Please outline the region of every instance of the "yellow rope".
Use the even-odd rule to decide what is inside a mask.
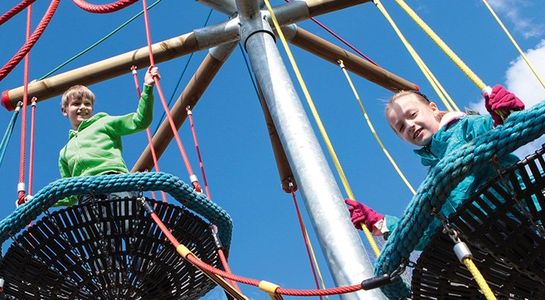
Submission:
[[[463,258],[463,263],[471,273],[484,295],[487,300],[495,300],[496,298],[493,292],[488,285],[486,281],[483,277],[474,263],[471,258]]]
[[[544,82],[537,73],[533,66],[527,58],[526,56],[508,30],[504,25],[495,12],[486,0],[483,0],[483,2],[497,22],[502,29],[518,51],[536,78],[545,89],[545,84]]]
[[[461,60],[437,34],[413,11],[403,0],[395,0],[402,9],[410,16],[441,49],[461,70],[482,92],[486,88],[486,84]]]
[[[382,4],[380,0],[374,0],[373,2],[389,23],[404,45],[413,59],[424,75],[438,96],[445,106],[448,111],[454,111],[452,110],[460,111],[458,107],[428,67],[420,56],[405,37]]]
[[[312,259],[314,264],[316,268],[322,289],[324,289],[326,288],[325,283],[323,279],[319,265],[311,242],[307,231],[305,226],[303,222],[303,224],[305,237],[306,237],[306,241],[308,241],[308,243]],[[325,299],[329,299],[328,296],[325,296]]]
[[[358,103],[362,113],[371,132],[384,153],[400,177],[409,189],[415,196],[416,192],[403,173],[400,169],[391,155],[382,142],[375,129],[367,113],[365,108],[355,87],[348,73],[345,68],[344,64],[341,59],[338,62],[340,67],[346,78]]]
[[[329,152],[342,183],[349,198],[354,199],[355,198],[341,165],[334,150],[331,142],[323,125],[304,81],[283,33],[274,13],[270,4],[269,0],[265,0],[265,3],[270,14],[275,27],[288,57],[305,96],[305,98],[309,106]],[[369,243],[376,246],[374,239],[368,239]],[[375,255],[379,256],[380,252],[375,251]],[[367,227],[364,232],[368,233]]]

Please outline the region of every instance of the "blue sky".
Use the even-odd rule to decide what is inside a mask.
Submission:
[[[235,223],[231,255],[231,266],[235,273],[274,282],[284,287],[297,288],[313,288],[313,282],[291,196],[282,191],[261,109],[248,75],[240,49],[236,49],[203,96],[194,112],[199,139],[213,200],[229,212]],[[339,68],[293,46],[294,54],[353,190],[359,200],[385,214],[400,215],[412,196],[388,162],[369,131],[343,75]],[[529,106],[545,99],[545,92],[521,62],[518,54],[480,1],[413,0],[408,2],[472,69],[488,84],[500,83],[517,93]],[[417,84],[431,99],[437,97],[383,17],[373,4],[367,3],[317,18],[386,69]],[[105,15],[93,15],[80,10],[70,1],[61,1],[56,15],[31,54],[30,78],[38,78],[100,38],[141,9],[141,2],[118,12]],[[383,3],[405,34],[460,107],[479,108],[480,92],[391,0]],[[495,0],[490,1],[541,75],[545,78],[545,24],[542,20],[545,4],[541,1],[517,0],[513,1]],[[58,150],[67,142],[69,123],[60,113],[60,97],[38,103],[34,191],[59,177],[57,166]],[[395,136],[383,118],[384,103],[392,93],[352,74],[355,84],[380,137],[412,184],[417,187],[427,173],[409,146]],[[208,8],[194,1],[164,0],[150,12],[153,42],[157,42],[202,27],[209,12]],[[128,74],[90,87],[97,96],[95,111],[105,111],[111,114],[124,114],[135,110],[136,103],[132,77]],[[143,19],[138,19],[116,35],[63,69],[65,71],[146,45]],[[0,209],[0,218],[13,212],[17,192],[20,128],[18,123],[0,171],[0,189],[4,191],[4,204]],[[0,27],[2,46],[0,60],[3,65],[24,42],[26,13],[22,13]],[[165,96],[170,97],[187,61],[188,56],[159,64]],[[171,144],[160,161],[161,169],[186,180],[187,175],[175,144]],[[132,166],[146,145],[145,134],[137,134],[124,139],[124,154],[128,165]],[[188,124],[184,124],[179,132],[196,171],[198,165]],[[22,62],[0,85],[1,91],[22,85]],[[334,286],[303,207],[303,212],[328,287]],[[195,53],[181,82],[183,88],[207,52]],[[331,36],[311,22],[301,22],[301,27],[338,44]],[[34,27],[49,5],[48,1],[36,1],[34,13]],[[269,299],[266,295],[253,288],[243,288],[251,299]],[[213,12],[209,24],[221,23],[227,19],[223,14]],[[0,128],[5,128],[11,115],[0,111]],[[0,11],[5,12],[19,1],[0,2]],[[158,100],[155,106],[154,130],[162,112]],[[222,292],[214,291],[204,299],[222,299]]]

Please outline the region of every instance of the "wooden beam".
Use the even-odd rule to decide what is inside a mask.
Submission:
[[[283,26],[283,29],[291,43],[332,63],[337,65],[339,59],[343,60],[347,70],[381,86],[392,91],[407,90],[417,90],[418,86],[386,70],[371,63],[366,60],[331,43],[295,25]]]

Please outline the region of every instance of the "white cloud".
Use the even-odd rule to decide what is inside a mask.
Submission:
[[[521,8],[528,8],[532,5],[530,1],[524,0],[489,0],[489,3],[502,20],[502,16],[506,16],[511,23],[517,33],[522,34],[525,38],[538,37],[545,32],[545,25],[536,23],[534,20],[524,16],[521,12]],[[507,26],[508,28],[511,26]]]
[[[542,101],[545,101],[545,88],[539,82],[529,68],[525,61],[519,57],[511,63],[505,74],[506,81],[504,85],[509,90],[516,94],[525,104],[527,109]],[[531,63],[542,80],[545,80],[545,40],[542,40],[534,49],[530,49],[525,53],[528,59]],[[519,157],[523,157],[533,152],[545,142],[545,138],[543,137],[521,148],[515,152]],[[488,114],[484,109],[484,99],[479,102],[470,104],[470,109],[478,111],[482,114]]]
[[[542,101],[545,101],[545,89],[531,72],[529,68],[522,58],[520,57],[511,63],[509,68],[506,72],[506,87],[514,93],[525,102],[527,109]],[[530,49],[525,53],[528,59],[531,63],[542,80],[545,80],[545,40],[542,40],[535,49]],[[527,145],[522,147],[515,152],[520,157],[524,157],[533,152],[545,142],[545,138],[543,137]]]

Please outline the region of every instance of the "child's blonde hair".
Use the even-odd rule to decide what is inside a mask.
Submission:
[[[393,95],[389,100],[386,105],[385,110],[385,115],[388,116],[388,114],[392,106],[395,102],[398,99],[404,96],[409,95],[416,95],[419,100],[420,101],[425,104],[429,104],[431,102],[428,97],[424,94],[418,91],[412,90],[401,90]],[[435,118],[440,121],[442,118],[447,112],[445,111],[437,111],[436,115],[435,113]],[[391,125],[390,123],[390,125],[395,132],[396,130]]]
[[[63,93],[61,100],[61,107],[64,108],[68,105],[69,101],[76,99],[81,99],[86,98],[90,100],[93,105],[94,105],[95,100],[95,96],[93,92],[85,86],[83,85],[76,85],[71,87]]]

